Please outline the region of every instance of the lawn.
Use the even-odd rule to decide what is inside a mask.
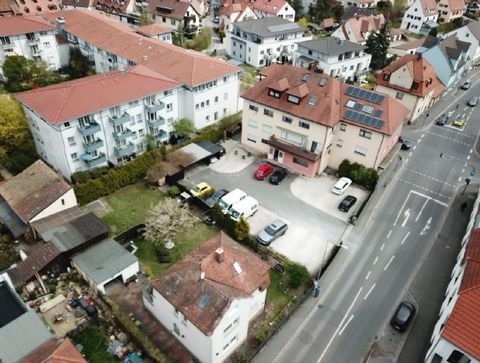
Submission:
[[[120,362],[114,356],[107,352],[108,342],[107,336],[102,332],[101,328],[97,325],[91,324],[84,330],[78,334],[71,337],[75,345],[80,343],[83,347],[82,354],[84,354],[86,359],[91,363],[113,363]]]
[[[146,217],[148,210],[165,197],[163,193],[156,189],[151,189],[146,186],[141,182],[123,188],[112,194],[104,198],[105,200],[114,211],[101,218],[103,222],[109,225],[113,233],[117,234],[129,228],[141,223],[145,222]]]
[[[267,291],[267,295],[266,304],[269,305],[270,310],[275,311],[275,315],[283,309],[286,305],[293,297],[284,292],[284,288],[282,284],[283,276],[275,270],[271,269],[270,272],[270,278],[271,282],[269,286]]]
[[[250,65],[245,64],[241,66],[243,67],[244,72],[242,72],[240,77],[241,79],[241,86],[240,86],[242,91],[246,91],[253,87],[256,83],[257,82],[255,78],[257,74],[257,69],[254,67]]]
[[[188,253],[193,250],[212,237],[219,231],[216,228],[208,226],[201,222],[195,224],[195,229],[190,231],[184,231],[178,234],[174,241],[175,243],[175,247],[169,251],[172,261],[169,263],[159,263],[156,254],[154,245],[150,242],[143,239],[140,239],[135,242],[138,248],[136,255],[145,268],[147,267],[153,278],[157,276]]]

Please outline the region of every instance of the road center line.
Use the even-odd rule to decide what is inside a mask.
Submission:
[[[377,262],[379,258],[377,255],[373,263],[374,266]]]
[[[364,298],[364,300],[366,300],[375,287],[376,285],[376,283],[374,283],[368,291]]]
[[[425,207],[429,200],[428,198],[423,205],[415,220],[417,222],[419,219]]]
[[[385,243],[383,243],[380,249],[382,252],[385,246]]]
[[[342,334],[351,321],[354,317],[353,313],[345,324],[343,328],[342,328],[338,334],[339,336],[342,335]]]
[[[395,256],[396,255],[393,255],[388,262],[384,268],[385,272],[386,271],[393,260],[394,260]]]
[[[361,286],[345,315],[340,324],[337,328],[335,332],[330,339],[326,347],[317,361],[317,363],[320,363],[336,336],[338,332],[341,328],[343,324],[344,321],[350,312],[361,293],[363,289]]]
[[[409,231],[402,240],[401,243],[402,246],[408,237],[410,233],[410,231]]]
[[[371,274],[371,271],[369,270],[365,278],[365,280],[368,280]]]
[[[391,229],[388,233],[386,238],[388,239],[392,233],[392,231]]]

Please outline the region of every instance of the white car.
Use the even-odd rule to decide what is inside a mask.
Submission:
[[[339,195],[343,194],[352,183],[352,180],[348,178],[344,177],[341,177],[337,182],[331,189],[332,193]]]

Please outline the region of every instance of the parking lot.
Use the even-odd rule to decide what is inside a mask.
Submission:
[[[186,177],[195,183],[204,181],[210,184],[215,189],[223,188],[229,190],[240,188],[257,200],[260,206],[258,212],[248,219],[251,229],[251,233],[255,235],[275,219],[279,218],[288,223],[289,228],[286,234],[273,242],[270,246],[275,251],[284,255],[293,261],[303,264],[312,272],[321,266],[329,249],[339,242],[341,237],[348,225],[348,218],[363,202],[367,196],[367,192],[352,185],[342,197],[329,192],[331,187],[337,179],[330,176],[311,178],[295,175],[289,175],[278,185],[271,185],[268,180],[258,181],[252,176],[262,161],[254,158],[233,143],[226,147],[228,155],[209,167],[200,166],[188,172]],[[355,195],[359,199],[349,213],[345,213],[338,210],[338,205],[346,194]],[[236,155],[232,150],[238,150]]]

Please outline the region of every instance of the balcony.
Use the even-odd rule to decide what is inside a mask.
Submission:
[[[96,133],[101,131],[101,127],[98,123],[94,122],[93,122],[88,125],[84,126],[78,126],[78,129],[82,135],[83,136],[87,136],[92,135]]]
[[[109,120],[112,124],[114,127],[119,126],[125,123],[130,122],[130,115],[125,112],[121,115],[109,116]]]
[[[93,152],[93,151],[98,149],[104,146],[104,144],[103,140],[99,139],[96,139],[96,140],[90,143],[83,143],[83,146],[86,152],[89,153]]]
[[[154,135],[155,140],[160,141],[161,141],[167,138],[168,134],[167,132],[162,129],[160,129],[157,134]]]
[[[113,137],[114,135],[115,140],[119,141],[127,139],[129,137],[133,136],[133,132],[129,129],[127,128],[120,132],[113,132]]]
[[[148,112],[153,113],[154,113],[163,109],[164,107],[164,103],[160,101],[158,101],[148,104],[145,105],[145,106]]]
[[[161,117],[158,119],[152,120],[148,120],[148,123],[150,127],[155,128],[161,126],[165,124],[165,119]]]
[[[120,148],[116,147],[114,148],[114,152],[115,156],[119,157],[123,157],[128,156],[134,153],[135,151],[135,146],[133,143],[129,143],[129,144],[125,146]]]
[[[99,153],[98,156],[95,156],[90,153],[85,153],[80,156],[81,159],[87,164],[89,168],[95,167],[106,162],[106,155],[103,153]]]

